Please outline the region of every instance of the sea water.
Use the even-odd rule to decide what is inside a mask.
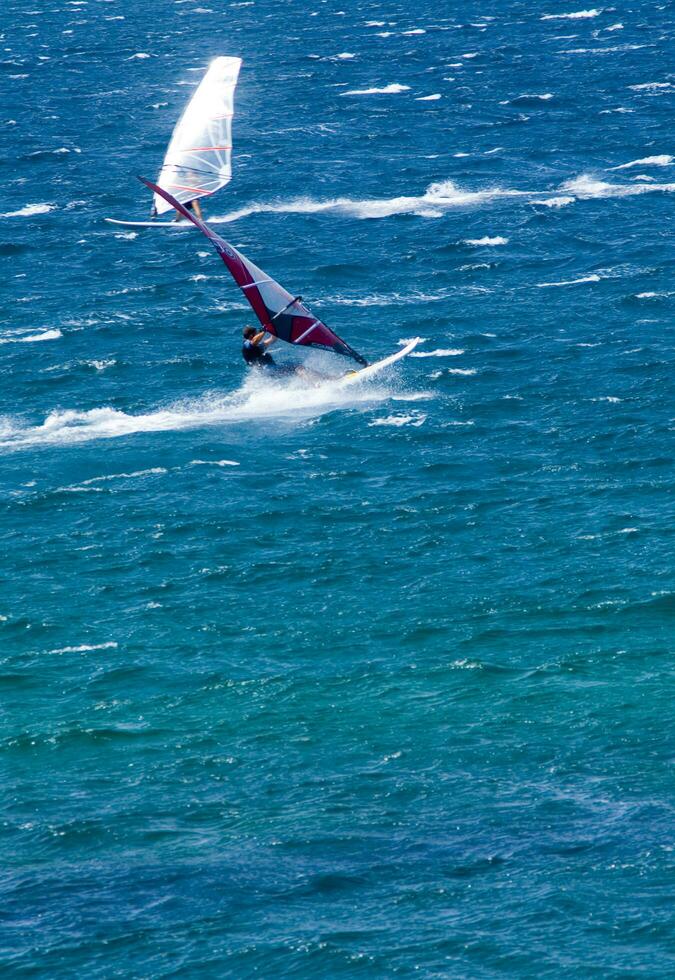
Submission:
[[[673,271],[672,8],[660,3],[458,2],[135,0],[7,0],[2,27],[0,250],[3,256],[0,358],[2,865],[3,977],[336,977],[667,976],[673,974],[672,616],[673,610]],[[238,348],[250,311],[215,252],[196,230],[136,231],[105,225],[104,217],[145,218],[151,202],[134,175],[156,176],[172,127],[212,56],[242,56],[234,126],[233,182],[204,208],[214,227],[319,314],[370,361],[389,354],[408,337],[424,337],[415,354],[364,387],[316,389],[247,375]],[[333,372],[349,363],[316,353],[312,365]]]

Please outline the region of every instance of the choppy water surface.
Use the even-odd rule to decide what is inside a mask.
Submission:
[[[2,29],[0,249],[4,255],[0,336],[2,803],[4,975],[62,977],[672,976],[672,488],[673,138],[672,8],[648,1],[585,9],[568,3],[248,2],[8,2]],[[368,358],[382,357],[408,336],[424,336],[416,355],[368,387],[313,390],[246,378],[237,346],[247,308],[208,244],[192,231],[130,233],[104,224],[104,216],[145,217],[148,196],[133,174],[155,175],[173,123],[211,56],[244,57],[236,103],[234,181],[208,208],[218,229],[307,302]]]

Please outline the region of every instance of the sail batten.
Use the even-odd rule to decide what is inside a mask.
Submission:
[[[368,363],[362,356],[339,337],[319,318],[306,307],[300,296],[294,296],[191,212],[165,188],[153,184],[144,178],[140,178],[143,183],[172,207],[198,227],[211,242],[250,305],[264,329],[290,344],[297,346],[306,346],[330,351],[351,358],[364,366]]]
[[[213,194],[227,184],[231,178],[232,125],[234,93],[242,60],[235,57],[219,57],[212,61],[205,75],[175,127],[157,181],[159,188],[172,190],[179,202],[183,204],[200,197]],[[154,193],[155,212],[160,215],[170,210],[172,206],[160,194]]]

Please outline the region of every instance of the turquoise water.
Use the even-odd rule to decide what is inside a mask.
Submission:
[[[647,2],[592,9],[570,4],[251,3],[9,2],[3,29],[0,384],[2,795],[2,974],[31,977],[332,977],[669,976],[673,975],[672,574],[672,193],[672,10]],[[305,301],[370,360],[392,352],[405,337],[423,337],[416,354],[361,390],[313,389],[246,376],[238,349],[247,307],[217,256],[195,231],[116,231],[103,217],[145,217],[150,202],[134,174],[155,175],[174,121],[212,55],[243,56],[234,127],[234,181],[206,207],[215,228]],[[328,355],[312,354],[319,369],[336,369]]]

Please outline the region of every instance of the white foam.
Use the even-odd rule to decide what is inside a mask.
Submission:
[[[251,372],[239,390],[228,396],[207,396],[197,400],[180,402],[136,416],[107,406],[86,411],[58,410],[49,413],[42,425],[31,426],[5,418],[0,433],[0,448],[7,450],[39,446],[80,444],[94,440],[117,438],[139,433],[173,431],[282,419],[291,421],[316,416],[341,408],[352,409],[360,404],[366,405],[389,399],[392,395],[388,389],[368,384],[347,388],[328,380],[312,388],[299,378],[273,379]]]
[[[638,50],[648,45],[640,45],[624,44],[622,45],[610,46],[598,48],[580,48],[570,49],[558,53],[563,55],[570,54],[590,54],[605,55],[611,53],[626,51]]]
[[[628,88],[634,91],[652,91],[675,88],[672,82],[650,82],[648,83],[642,83],[628,86]]]
[[[47,213],[55,209],[54,205],[43,203],[37,204],[29,204],[15,211],[6,212],[1,215],[3,217],[20,217],[37,215]]]
[[[44,333],[22,336],[17,336],[0,338],[0,344],[15,343],[27,343],[47,341],[62,338],[62,332],[58,329],[53,329],[42,332]]]
[[[441,99],[442,97],[440,93],[436,93],[430,95],[416,98],[416,101],[435,101]]]
[[[385,199],[369,199],[361,200],[343,197],[319,201],[311,198],[297,198],[285,202],[256,204],[210,220],[210,224],[227,223],[258,213],[307,213],[336,212],[363,219],[384,218],[400,214],[417,214],[424,217],[440,217],[445,210],[458,207],[478,205],[502,198],[526,196],[526,192],[495,187],[478,191],[463,191],[451,180],[431,183],[421,196],[403,196]]]
[[[598,180],[585,173],[578,177],[563,183],[559,190],[568,192],[581,199],[624,197],[653,192],[675,192],[675,183],[642,185],[628,184],[612,184]]]
[[[357,56],[353,53],[347,52],[343,52],[334,56],[339,60],[350,60],[355,58]]]
[[[549,101],[554,98],[553,93],[533,94],[535,93],[524,93],[511,100],[503,100],[498,103],[501,105],[507,105],[524,100],[532,100]]]
[[[150,58],[152,56],[149,54],[144,52],[140,52],[135,54],[125,60],[145,60]]]
[[[349,90],[340,94],[343,96],[352,95],[390,94],[397,94],[409,90],[410,86],[396,83],[392,83],[383,87],[374,87],[366,89],[356,90]]]
[[[420,358],[437,357],[460,356],[466,352],[462,349],[436,349],[432,351],[413,351],[409,356]]]
[[[368,424],[372,426],[389,426],[400,427],[408,425],[419,427],[424,423],[427,417],[426,415],[392,415],[380,419],[376,419]]]
[[[550,287],[560,287],[586,283],[593,282],[597,282],[601,280],[600,276],[596,274],[592,274],[578,279],[568,281],[550,282],[537,284],[539,288]]]
[[[125,472],[114,474],[110,474],[91,478],[81,482],[80,486],[86,486],[95,484],[101,482],[106,482],[121,479],[132,479],[139,478],[151,475],[164,475],[168,473],[167,469],[163,467],[155,467],[128,473]]]
[[[566,206],[575,202],[576,198],[569,196],[556,196],[551,198],[534,200],[527,202],[533,205],[540,205],[552,208],[561,208]]]
[[[201,465],[210,466],[225,467],[240,466],[240,463],[236,461],[226,459],[218,460],[200,460],[192,460],[190,464],[192,466],[197,466]]]
[[[471,369],[449,368],[446,373],[453,375],[464,376],[474,376],[478,373],[476,369]]]
[[[616,170],[621,170],[643,165],[658,166],[663,167],[672,165],[675,161],[675,156],[664,154],[660,154],[638,159],[609,169]]]
[[[605,31],[610,32],[624,29],[624,25],[619,22],[604,28]]]
[[[552,20],[567,19],[571,20],[584,19],[591,19],[597,17],[602,13],[602,9],[592,8],[592,9],[560,14],[548,14],[541,16],[540,20]]]
[[[473,246],[500,246],[508,244],[509,239],[504,237],[498,236],[492,237],[486,236],[479,239],[468,239],[464,240],[465,244]]]
[[[77,646],[70,646],[53,649],[47,652],[51,654],[78,653],[95,651],[109,649],[118,649],[118,642],[111,641],[100,644],[93,644],[95,645],[84,644]]]

